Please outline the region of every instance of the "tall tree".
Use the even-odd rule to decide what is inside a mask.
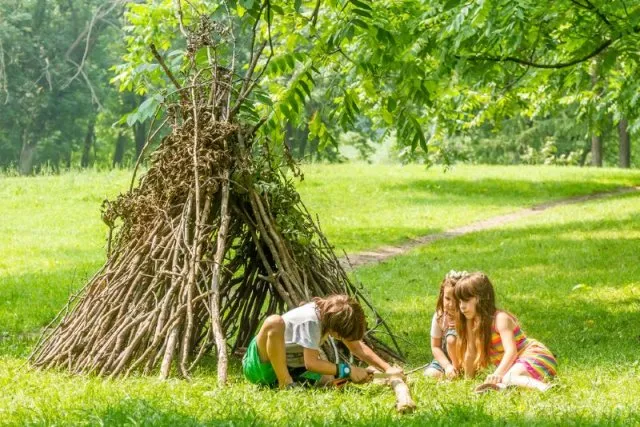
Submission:
[[[619,167],[624,168],[629,168],[631,163],[630,148],[630,138],[628,130],[628,122],[624,117],[618,122],[619,142]]]

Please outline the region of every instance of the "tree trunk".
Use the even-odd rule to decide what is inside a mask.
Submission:
[[[118,134],[113,158],[112,167],[118,166],[122,166],[125,149],[126,138],[122,129]]]
[[[306,151],[308,140],[309,131],[307,125],[302,129],[297,128],[290,123],[287,123],[285,130],[285,142],[288,147],[290,152],[294,158],[299,159],[304,158]]]
[[[620,120],[618,125],[619,137],[619,168],[630,168],[630,136],[628,132],[628,121],[624,118]]]
[[[602,135],[598,135],[595,130],[592,130],[591,144],[592,162],[591,160],[592,165],[598,167],[602,167]],[[596,87],[598,80],[598,64],[597,59],[594,59],[591,69],[591,78],[592,88]],[[601,96],[599,92],[596,96],[597,97]],[[592,124],[592,128],[596,128],[596,126]],[[597,119],[593,119],[597,123]]]
[[[136,154],[136,161],[142,153],[142,150],[146,141],[146,123],[136,123],[133,127],[135,144]]]
[[[598,167],[602,167],[602,136],[593,134],[591,140],[592,165]]]
[[[300,140],[299,144],[299,154],[298,154],[300,159],[303,159],[306,153],[306,149],[308,144],[309,136],[309,129],[307,125],[306,124],[304,129],[298,133],[298,136]]]
[[[87,168],[90,164],[90,157],[91,149],[94,144],[95,138],[95,119],[91,119],[88,125],[83,147],[83,152],[81,160],[81,168]]]
[[[23,133],[23,142],[19,162],[19,171],[21,175],[30,175],[33,171],[33,164],[35,159],[35,155],[36,143],[30,143],[28,139],[28,132],[25,130]]]

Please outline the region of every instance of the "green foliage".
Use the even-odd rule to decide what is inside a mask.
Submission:
[[[545,141],[543,146],[539,152],[529,146],[527,152],[522,155],[522,161],[527,164],[561,165],[569,165],[574,166],[579,165],[581,158],[585,158],[579,153],[572,151],[567,154],[558,154],[558,150],[555,138],[549,136]]]
[[[519,116],[501,121],[498,126],[484,125],[442,142],[441,146],[446,156],[455,160],[469,163],[500,164],[547,164],[570,165],[584,165],[590,146],[588,126],[584,123],[573,121],[568,113],[533,120],[525,119]]]
[[[347,133],[340,135],[340,145],[343,147],[347,147],[351,146],[357,151],[358,155],[357,160],[364,161],[369,161],[371,157],[375,152],[375,150],[372,146],[372,142],[360,133],[354,132],[347,132]]]
[[[235,71],[234,90],[239,95],[250,71],[257,84],[238,108],[238,118],[251,126],[264,121],[257,138],[270,143],[274,152],[281,152],[289,126],[307,133],[303,149],[328,153],[325,157],[335,159],[341,134],[356,130],[369,139],[373,129],[377,139],[392,135],[406,151],[406,159],[424,151],[446,161],[455,153],[450,144],[465,145],[467,135],[476,143],[498,146],[497,138],[474,138],[491,127],[498,131],[505,120],[547,121],[551,117],[566,116],[583,134],[567,151],[563,135],[555,134],[559,155],[580,150],[590,134],[607,134],[623,118],[628,118],[631,135],[636,135],[640,126],[637,85],[640,6],[632,2],[588,1],[549,2],[493,0],[476,1],[366,0],[261,0],[228,2],[153,0],[127,4],[123,34],[100,19],[84,70],[96,93],[92,94],[81,74],[62,90],[78,68],[64,58],[95,12],[106,3],[60,4],[47,0],[11,1],[2,3],[0,13],[7,18],[0,23],[0,103],[9,97],[0,132],[0,167],[19,163],[24,147],[36,147],[36,163],[74,164],[79,156],[88,124],[99,115],[127,124],[139,128],[156,114],[156,107],[175,90],[149,47],[155,45],[171,73],[180,81],[186,68],[206,65],[213,53],[223,67]],[[185,29],[195,29],[206,15],[214,22],[210,46],[196,53],[194,65],[184,62],[189,45],[180,28],[180,14]],[[94,158],[104,163],[122,129],[108,130],[106,121],[99,121],[98,133],[107,137],[96,145]],[[147,97],[132,103],[121,99],[106,83],[106,69],[117,88]],[[530,149],[540,150],[538,142],[523,148],[509,140],[503,150],[515,159]],[[77,43],[70,54],[76,63],[82,55],[82,43]],[[263,45],[261,57],[251,69],[251,54]],[[119,58],[124,38],[127,51]],[[474,163],[493,156],[482,154]],[[358,124],[367,121],[367,130]]]
[[[417,0],[373,2],[359,1],[238,2],[227,12],[231,31],[250,28],[257,19],[256,44],[268,41],[268,61],[260,61],[256,71],[266,70],[258,96],[252,97],[248,106],[254,122],[260,117],[266,117],[263,135],[276,143],[283,140],[285,124],[309,128],[309,139],[319,139],[319,148],[337,144],[337,134],[353,129],[361,116],[369,117],[374,128],[394,132],[399,142],[415,151],[418,147],[427,152],[427,145],[484,125],[488,126],[519,115],[535,120],[565,112],[588,126],[591,132],[600,133],[610,113],[615,124],[623,117],[631,117],[630,132],[635,133],[638,127],[637,88],[633,75],[638,68],[637,46],[639,38],[637,23],[640,18],[640,6],[613,2],[574,2],[550,5],[531,1],[486,0],[472,3],[457,1],[422,2]],[[146,9],[144,19],[130,11],[132,22],[127,69],[134,70],[148,62],[150,56],[134,55],[151,40],[170,50],[176,42],[177,24],[171,1],[149,1],[146,6],[136,5],[134,9]],[[206,12],[220,19],[225,15],[219,7],[211,6]],[[239,51],[249,49],[249,40],[236,39]],[[163,17],[163,27],[158,29],[151,11]],[[142,67],[151,84],[157,70],[149,73]],[[153,23],[138,28],[137,21]]]

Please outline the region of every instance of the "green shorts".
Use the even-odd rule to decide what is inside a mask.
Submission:
[[[277,377],[270,362],[261,362],[257,346],[257,337],[254,337],[251,341],[244,356],[242,361],[243,373],[249,381],[256,384],[273,385],[277,382]]]
[[[251,382],[257,384],[272,386],[277,384],[277,377],[270,362],[261,362],[257,346],[257,337],[254,337],[251,341],[243,358],[242,363],[244,376]],[[289,371],[294,380],[298,382],[309,382],[314,383],[320,380],[321,374],[313,372],[307,371],[303,368],[289,368]]]

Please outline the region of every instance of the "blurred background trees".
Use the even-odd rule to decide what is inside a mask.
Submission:
[[[640,164],[640,146],[633,141],[640,129],[638,68],[640,59],[640,4],[628,1],[565,0],[541,3],[532,0],[424,1],[311,0],[284,1],[232,0],[225,2],[194,0],[189,2],[202,12],[228,20],[241,40],[245,17],[269,9],[274,54],[253,110],[243,114],[268,117],[264,137],[286,143],[295,159],[336,162],[351,159],[367,161],[445,163],[543,164],[636,167]],[[148,47],[153,41],[169,64],[178,64],[183,46],[173,43],[179,30],[174,0],[151,0],[132,2],[121,0],[5,0],[0,3],[0,168],[27,174],[73,168],[131,166],[140,155],[165,84]],[[301,17],[312,24],[292,32]],[[246,49],[247,41],[238,40],[238,49]]]

